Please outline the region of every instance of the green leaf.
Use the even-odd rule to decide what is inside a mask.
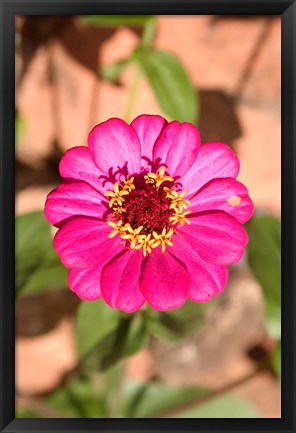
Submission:
[[[34,410],[28,407],[24,407],[26,408],[18,409],[16,412],[16,418],[41,418],[43,417]]]
[[[111,64],[104,67],[100,69],[100,75],[105,79],[112,82],[117,82],[121,74],[130,64],[133,60],[134,59],[128,58],[127,59],[123,59],[117,62]]]
[[[261,217],[255,216],[248,224],[249,243],[248,246],[248,258],[250,266],[255,276],[258,280],[262,287],[265,301],[265,309],[266,323],[268,331],[274,338],[279,339],[281,334],[281,226],[280,221],[274,218],[265,216]]]
[[[206,403],[204,403],[194,408],[185,411],[176,415],[176,417],[181,418],[262,418],[262,416],[252,404],[248,402],[242,400],[229,394],[225,394],[225,395],[214,398]]]
[[[25,131],[26,123],[25,119],[21,116],[20,115],[16,115],[15,120],[15,135],[16,143],[18,144],[19,141],[22,137]]]
[[[16,219],[16,291],[19,292],[33,272],[35,272],[42,263],[49,249],[52,249],[52,238],[50,232],[50,226],[46,220],[42,212],[33,212],[18,216]]]
[[[21,296],[44,293],[45,291],[58,290],[67,287],[67,276],[68,270],[60,264],[56,264],[55,266],[45,267],[41,267],[34,272],[30,277],[24,286],[21,292]]]
[[[276,374],[280,379],[281,377],[281,342],[279,341],[276,346],[272,354],[272,356],[271,360],[273,368]]]
[[[41,264],[28,278],[21,291],[21,296],[43,293],[45,291],[57,290],[69,287],[68,286],[67,279],[68,269],[64,267],[61,263],[59,258],[53,247],[51,247],[43,262]]]
[[[80,18],[84,24],[102,27],[109,27],[128,26],[141,27],[145,25],[148,21],[154,18],[153,16],[145,15],[89,15],[91,16],[86,15],[86,16]]]
[[[182,122],[186,121],[196,124],[198,116],[198,98],[195,90],[186,71],[176,56],[168,52],[150,49],[138,48],[134,53],[134,57],[143,71],[149,82],[156,98],[163,112],[172,118]]]
[[[180,387],[182,388],[169,387],[155,383],[140,384],[135,382],[128,382],[125,389],[123,401],[121,409],[121,416],[135,418],[162,416],[162,412],[171,411],[193,400],[199,399],[209,394],[209,391],[203,388],[192,388]]]
[[[124,379],[124,367],[121,365],[115,365],[108,369],[104,373],[104,398],[110,414],[110,410],[114,402],[114,400],[118,398],[118,390],[122,383]]]
[[[65,417],[78,418],[101,418],[106,416],[106,411],[104,402],[98,390],[94,388],[94,387],[88,379],[82,379],[82,378],[72,382],[66,386],[59,389],[49,396],[47,398],[47,403],[55,409]]]
[[[53,247],[53,245],[50,226],[46,220],[42,212],[34,212],[21,215],[16,218],[16,288],[18,296],[30,295],[40,293],[51,290],[58,290],[67,287],[67,276],[68,270],[62,265],[58,256]]]
[[[110,333],[98,344],[90,355],[86,359],[83,366],[84,367],[83,371],[87,372],[107,369],[114,365],[124,358],[132,355],[141,350],[147,345],[148,337],[145,318],[141,311],[132,315],[122,315],[115,329]]]
[[[76,332],[78,351],[80,358],[84,357],[98,345],[102,340],[116,329],[119,323],[120,313],[116,310],[109,307],[101,300],[97,301],[88,302],[88,301],[81,302],[77,314],[77,327]]]
[[[151,333],[158,338],[171,341],[179,341],[195,332],[197,328],[203,324],[205,315],[207,310],[212,303],[199,304],[191,301],[187,301],[184,306],[178,309],[165,312],[158,312],[152,309],[147,310],[146,314],[148,322],[148,328]]]

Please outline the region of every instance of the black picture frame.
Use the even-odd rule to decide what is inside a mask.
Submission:
[[[295,377],[295,310],[295,271],[296,267],[295,254],[295,175],[296,169],[295,146],[296,57],[295,53],[296,3],[291,0],[188,0],[184,1],[166,0],[103,0],[84,1],[80,0],[17,0],[0,0],[1,83],[1,106],[0,115],[1,153],[0,158],[1,188],[0,192],[1,226],[0,274],[1,278],[0,320],[1,324],[0,373],[0,431],[5,433],[20,432],[28,433],[63,432],[148,432],[237,432],[244,433],[275,432],[288,433],[296,432]],[[83,15],[86,14],[188,15],[209,14],[234,15],[280,15],[282,23],[282,132],[281,136],[282,148],[282,417],[278,419],[31,419],[15,419],[15,371],[14,348],[15,329],[14,302],[14,253],[15,231],[14,221],[15,201],[14,155],[15,129],[14,117],[15,113],[14,93],[15,89],[14,73],[15,63],[15,15]]]

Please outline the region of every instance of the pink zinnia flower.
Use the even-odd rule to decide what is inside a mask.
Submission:
[[[70,269],[68,279],[70,288],[82,299],[95,300],[102,297],[109,306],[130,313],[139,309],[147,302],[154,308],[161,311],[181,307],[187,299],[200,303],[208,301],[224,289],[228,276],[227,265],[238,262],[242,257],[248,238],[242,226],[252,215],[254,208],[246,187],[235,179],[239,171],[239,160],[227,145],[217,142],[200,145],[199,131],[190,123],[168,122],[160,116],[140,115],[129,125],[122,120],[113,118],[96,126],[89,134],[87,147],[75,147],[67,151],[60,162],[60,174],[65,182],[48,195],[45,207],[45,214],[50,223],[59,228],[54,240],[54,246],[63,264]]]

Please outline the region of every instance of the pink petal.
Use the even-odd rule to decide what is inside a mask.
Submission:
[[[247,188],[239,182],[231,178],[227,178],[225,179],[216,179],[208,183],[198,191],[198,192],[191,200],[190,209],[192,213],[210,210],[220,210],[225,212],[237,219],[240,223],[244,223],[250,219],[254,211],[254,206],[248,194]]]
[[[173,236],[173,246],[172,251],[174,255],[185,263],[191,277],[190,286],[188,294],[188,298],[199,303],[207,302],[224,290],[228,277],[228,270],[226,266],[214,265],[203,261],[198,254],[180,233],[179,236]]]
[[[142,259],[142,254],[140,251],[130,250],[126,250],[125,252],[118,255],[105,266],[102,273],[101,282],[101,289],[103,297],[106,302],[110,307],[118,309],[128,313],[132,313],[144,306],[145,300],[140,291],[139,282]]]
[[[153,147],[160,134],[163,129],[167,124],[167,121],[162,117],[158,115],[141,115],[134,119],[131,125],[137,133],[141,145],[142,163],[141,163],[144,167],[148,165],[146,158],[152,161],[153,157]]]
[[[120,171],[124,174],[128,174],[123,170],[127,170],[129,174],[139,173],[141,166],[141,148],[137,134],[133,128],[120,119],[112,118],[94,127],[90,133],[88,138],[89,148],[91,153],[98,168],[105,174],[110,174],[110,169],[113,169],[113,174],[119,169],[124,169]]]
[[[201,146],[199,152],[195,161],[191,167],[181,180],[183,188],[189,191],[188,196],[190,198],[204,185],[211,180],[217,178],[236,178],[239,172],[239,161],[237,157],[230,147],[222,143],[216,142],[212,143],[208,143]]]
[[[59,166],[60,173],[64,180],[68,182],[79,181],[85,181],[96,189],[103,194],[106,189],[103,183],[104,181],[103,174],[96,166],[90,152],[88,148],[80,146],[68,150],[64,155],[61,160]]]
[[[181,307],[185,302],[189,288],[190,282],[190,276],[185,265],[166,251],[162,253],[160,248],[155,248],[147,259],[143,271],[141,285],[141,291],[148,302],[152,307],[159,311],[163,311]]]
[[[109,233],[113,230],[106,222],[102,222],[96,219],[77,217],[64,224],[59,230],[55,236],[54,241],[54,246],[59,255],[62,262],[66,267],[73,268],[86,268],[103,263],[104,264],[117,254],[124,248],[121,244],[118,236],[112,239],[109,238]]]
[[[173,121],[165,128],[156,142],[153,149],[153,158],[156,163],[159,158],[160,160],[160,165],[165,165],[167,168],[167,172],[172,176],[182,176],[191,166],[195,160],[200,146],[200,136],[196,127],[188,123],[180,123],[176,121]]]
[[[66,220],[74,216],[87,216],[99,219],[103,219],[103,216],[108,212],[108,208],[100,203],[105,200],[98,192],[87,183],[77,182],[78,183],[62,184],[48,195],[45,206],[45,215],[49,222],[54,225],[59,225]]]
[[[102,269],[102,265],[100,266],[95,266],[84,269],[74,268],[69,270],[68,277],[68,282],[69,286],[73,292],[77,294],[81,299],[90,301],[102,298],[100,286],[100,281]]]
[[[190,218],[191,225],[187,225],[183,227],[179,227],[178,230],[190,245],[192,249],[195,249],[203,260],[212,264],[225,265],[238,262],[242,258],[248,239],[247,234],[241,225],[232,217],[222,212],[210,212],[205,214],[201,214],[194,217]]]

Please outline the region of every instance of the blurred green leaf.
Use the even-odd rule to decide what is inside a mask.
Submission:
[[[151,86],[155,96],[163,112],[172,118],[182,122],[186,121],[196,124],[198,116],[198,99],[196,91],[192,85],[189,77],[186,71],[177,57],[168,52],[150,49],[138,48],[134,53],[135,60],[137,61],[148,80]]]
[[[265,216],[263,217],[254,216],[248,224],[249,243],[248,246],[248,258],[250,266],[255,276],[261,284],[263,290],[265,301],[265,308],[266,324],[268,331],[274,338],[279,339],[281,334],[281,226],[280,221],[274,218]]]
[[[277,303],[271,300],[272,299],[265,298],[265,311],[266,325],[268,333],[274,338],[276,339],[280,339],[281,337],[281,307],[280,303]]]
[[[181,308],[165,312],[158,312],[152,309],[147,310],[148,329],[153,335],[161,339],[172,341],[178,341],[195,332],[198,327],[202,325],[205,317],[205,314],[210,305],[209,303],[199,304],[188,300]]]
[[[102,27],[108,27],[127,26],[142,27],[150,20],[155,17],[148,15],[87,15],[80,18],[84,24],[97,26]]]
[[[67,274],[68,270],[62,265],[58,256],[53,247],[50,225],[49,225],[44,216],[43,212],[33,212],[18,216],[16,219],[16,289],[18,296],[22,296],[40,293],[51,290],[57,290],[67,287]]]
[[[100,69],[100,75],[105,79],[112,82],[117,82],[121,74],[130,64],[133,60],[132,58],[126,58],[128,59],[123,59],[117,62],[111,64],[104,67]]]
[[[17,294],[25,284],[30,276],[42,263],[47,253],[49,248],[52,248],[52,240],[50,232],[50,226],[46,220],[42,212],[33,212],[18,216],[16,219],[16,289]]]
[[[52,246],[48,252],[43,261],[40,265],[28,278],[21,291],[21,296],[23,296],[41,293],[45,291],[56,290],[63,289],[68,287],[67,279],[68,269],[64,267],[61,263],[59,258]]]
[[[42,416],[34,410],[26,407],[27,408],[18,409],[16,412],[16,418],[42,418]]]
[[[81,302],[77,314],[77,325],[76,332],[78,351],[80,358],[85,356],[100,343],[103,339],[114,331],[118,326],[120,317],[120,313],[116,310],[109,307],[101,300],[97,301],[88,302],[88,301]]]
[[[189,409],[176,416],[179,418],[262,418],[262,416],[252,404],[248,402],[242,400],[229,394],[226,394],[215,398],[192,409]]]
[[[25,119],[21,116],[17,114],[15,118],[15,139],[17,144],[22,137],[25,131],[26,123]]]
[[[111,367],[124,358],[130,356],[143,349],[147,345],[148,339],[145,316],[140,312],[132,315],[122,315],[114,330],[106,335],[87,358],[84,363],[83,367],[83,371],[87,372],[100,370],[104,370]]]
[[[47,398],[47,403],[55,409],[65,417],[78,418],[101,418],[106,416],[105,404],[98,390],[97,391],[88,379],[78,379],[59,389],[49,396]]]
[[[281,342],[279,341],[276,346],[272,354],[272,356],[271,360],[273,368],[278,377],[281,378]]]
[[[107,406],[109,410],[109,413],[114,403],[114,400],[118,398],[118,390],[122,383],[124,378],[124,367],[121,365],[116,365],[116,364],[107,369],[104,373],[104,396],[106,404],[106,408]]]
[[[126,385],[121,410],[121,416],[124,417],[138,418],[143,417],[154,417],[161,416],[162,412],[173,410],[193,400],[199,399],[209,394],[209,390],[202,388],[188,388],[184,387],[178,388],[169,387],[155,383],[142,384],[133,382],[128,382]]]
[[[22,289],[21,294],[23,296],[42,293],[45,291],[56,290],[67,287],[67,277],[68,269],[64,268],[59,262],[55,266],[45,267],[43,266],[37,269],[30,277]]]

